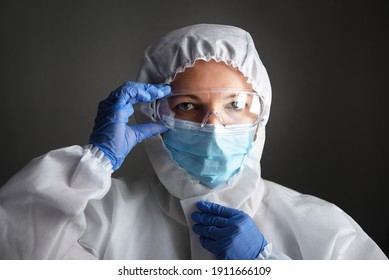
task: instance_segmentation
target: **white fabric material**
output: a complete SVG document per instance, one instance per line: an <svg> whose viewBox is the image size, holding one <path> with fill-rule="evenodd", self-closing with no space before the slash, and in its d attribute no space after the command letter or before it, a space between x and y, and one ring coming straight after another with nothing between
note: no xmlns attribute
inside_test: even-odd
<svg viewBox="0 0 389 280"><path fill-rule="evenodd" d="M280 217L273 217L274 221L267 216L275 212L277 216L287 216L290 211L296 214L296 225L306 215L304 207L301 211L288 209L283 212L273 208L281 198L271 196L267 197L265 181L261 177L260 161L265 141L265 126L269 116L271 101L271 86L266 70L260 59L251 36L245 31L236 27L219 25L200 24L179 29L169 33L145 51L145 59L138 76L138 81L148 83L169 83L173 81L177 74L192 66L197 60L223 62L239 70L247 79L255 91L264 97L265 109L264 124L258 130L256 140L251 151L246 157L239 174L228 182L212 190L206 188L173 161L169 152L164 146L161 137L155 137L145 142L147 152L158 178L172 196L180 200L180 205L169 205L170 211L179 211L183 210L187 224L191 227L192 223L190 216L195 209L195 203L200 200L206 200L242 210L252 217L269 242L273 242L275 250L283 250L277 244L285 242L286 236L292 232L285 233L279 232L282 227L279 223ZM206 259L214 257L200 245L197 235L190 231L191 255L193 259ZM153 118L153 107L144 103L137 106L136 117L139 122L146 122ZM327 216L319 211L316 219L331 217L336 220L339 214ZM309 204L309 207L319 208L325 202L317 201L317 206ZM306 224L302 223L299 234L303 236ZM266 235L267 228L272 228L276 224L278 228ZM270 210L267 206L270 200L275 202ZM325 230L319 238L327 239ZM323 220L319 225L326 226L328 221ZM283 237L277 240L278 235ZM287 222L293 224L293 220ZM326 241L319 244L327 244ZM303 245L294 245L298 247Z"/></svg>
<svg viewBox="0 0 389 280"><path fill-rule="evenodd" d="M96 157L96 152L76 146L72 146L51 152L32 161L5 184L0 190L0 259L191 259L191 250L189 232L182 210L178 207L180 201L168 193L153 173L149 178L140 182L127 182L123 180L111 179L110 173L101 163L101 158ZM376 245L349 216L335 206L312 196L303 195L274 183L264 180L262 187L262 197L256 202L260 205L254 219L259 227L273 247L266 249L258 259L281 259L289 257L293 259L387 259Z"/></svg>
<svg viewBox="0 0 389 280"><path fill-rule="evenodd" d="M112 169L108 159L98 149L88 146L84 149L77 145L53 151L31 162L4 185L0 190L0 259L197 259L214 259L213 255L201 247L197 236L191 230L192 223L190 216L195 209L195 201L206 200L242 210L249 214L270 244L257 259L387 259L378 247L348 215L334 205L312 196L304 195L261 178L260 164L265 138L264 126L258 132L253 148L245 159L240 173L225 184L212 190L201 185L173 162L159 135L144 142L154 171L141 181L131 181L111 178ZM223 61L239 69L247 77L254 89L264 95L268 116L271 100L270 84L265 69L260 61L249 33L235 27L208 25L197 25L174 31L146 51L144 64L141 69L138 80L144 82L161 83L173 81L176 73L192 66L197 59ZM147 105L138 107L137 120L141 122L150 119L151 107Z"/></svg>

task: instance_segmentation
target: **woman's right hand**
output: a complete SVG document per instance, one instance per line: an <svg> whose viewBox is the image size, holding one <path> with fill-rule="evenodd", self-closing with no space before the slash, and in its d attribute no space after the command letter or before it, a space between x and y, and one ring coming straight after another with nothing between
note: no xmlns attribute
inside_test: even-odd
<svg viewBox="0 0 389 280"><path fill-rule="evenodd" d="M132 105L141 102L149 102L163 97L170 93L171 89L169 85L157 85L132 82L127 82L112 92L108 98L100 102L94 128L90 138L89 143L100 148L111 161L114 171L119 168L128 154L135 145L146 139L163 132L167 131L166 127L160 124L153 122L128 126L129 117L133 114L134 110Z"/></svg>

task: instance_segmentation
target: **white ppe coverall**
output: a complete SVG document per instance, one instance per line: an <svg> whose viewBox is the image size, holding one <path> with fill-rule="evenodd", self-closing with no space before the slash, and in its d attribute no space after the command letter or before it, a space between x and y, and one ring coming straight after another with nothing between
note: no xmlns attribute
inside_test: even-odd
<svg viewBox="0 0 389 280"><path fill-rule="evenodd" d="M196 209L196 202L206 200L243 211L251 217L269 244L259 258L324 259L387 259L383 252L352 218L336 206L313 196L305 195L261 178L260 162L265 140L265 125L269 115L271 100L271 88L267 73L258 55L251 37L245 30L231 26L200 24L172 31L146 50L143 64L138 75L138 82L161 84L172 82L177 74L192 66L198 60L223 62L239 70L247 79L255 91L264 96L266 112L264 124L258 130L252 149L246 156L238 174L223 184L213 189L205 187L172 160L170 152L166 149L160 135L143 141L152 167L148 175L141 181L111 178L112 167L108 158L96 147L89 145L84 147L73 146L55 150L33 160L9 180L0 190L0 259L216 259L213 255L201 246L197 235L193 233L191 215ZM139 103L135 115L137 122L151 121L153 110L151 103Z"/></svg>

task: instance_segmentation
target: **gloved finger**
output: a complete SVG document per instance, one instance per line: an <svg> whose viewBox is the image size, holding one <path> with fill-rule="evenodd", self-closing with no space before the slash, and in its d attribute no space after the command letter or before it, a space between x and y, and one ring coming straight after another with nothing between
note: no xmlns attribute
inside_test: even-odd
<svg viewBox="0 0 389 280"><path fill-rule="evenodd" d="M139 143L146 139L167 131L168 129L163 125L158 123L152 122L148 123L140 124L133 125L128 127L128 133L133 134L130 136L134 135L137 142Z"/></svg>
<svg viewBox="0 0 389 280"><path fill-rule="evenodd" d="M219 227L224 227L227 223L227 219L223 217L207 213L194 212L191 216L193 221L194 221L197 223L204 225L213 225Z"/></svg>
<svg viewBox="0 0 389 280"><path fill-rule="evenodd" d="M217 241L212 240L212 239L201 236L199 238L200 243L204 249L205 249L213 253L214 253L213 251L214 247L214 243Z"/></svg>
<svg viewBox="0 0 389 280"><path fill-rule="evenodd" d="M98 113L96 119L95 118L96 123L101 123L101 122L105 123L107 117L111 119L112 122L118 122L127 123L129 119L129 117L133 114L134 110L132 104L130 103L126 103L128 104L123 103L123 99L116 99L110 101L112 102L104 101L100 104Z"/></svg>
<svg viewBox="0 0 389 280"><path fill-rule="evenodd" d="M222 257L226 254L223 254L224 248L223 244L226 242L223 240L218 240L216 241L212 239L200 236L199 241L203 248L209 251L214 254L217 259L227 259L226 257Z"/></svg>
<svg viewBox="0 0 389 280"><path fill-rule="evenodd" d="M171 93L171 87L167 84L144 84L144 89L151 94L151 96L155 98L155 99L159 99Z"/></svg>
<svg viewBox="0 0 389 280"><path fill-rule="evenodd" d="M225 237L225 233L219 228L215 226L205 226L198 224L194 224L192 227L193 232L203 237L209 238L215 240Z"/></svg>
<svg viewBox="0 0 389 280"><path fill-rule="evenodd" d="M157 85L140 83L132 82L126 82L122 87L120 92L120 96L124 97L128 101L134 104L138 102L149 102L163 97L167 95L172 91L169 85Z"/></svg>
<svg viewBox="0 0 389 280"><path fill-rule="evenodd" d="M150 91L150 93L154 95L156 94L158 89L162 90L163 91L165 95L170 93L171 91L171 89L169 85L167 84L154 84L138 82L128 81L122 86L129 87L135 87L146 90L146 91Z"/></svg>
<svg viewBox="0 0 389 280"><path fill-rule="evenodd" d="M212 214L220 216L227 218L229 218L240 213L240 211L235 209L223 206L215 203L203 201L201 201L197 203L197 208L203 212L206 212Z"/></svg>

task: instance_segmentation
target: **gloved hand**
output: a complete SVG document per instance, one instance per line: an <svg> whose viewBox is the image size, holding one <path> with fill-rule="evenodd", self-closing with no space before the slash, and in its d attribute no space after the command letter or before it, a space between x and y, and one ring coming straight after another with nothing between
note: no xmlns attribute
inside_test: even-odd
<svg viewBox="0 0 389 280"><path fill-rule="evenodd" d="M160 133L168 131L166 127L160 124L154 122L135 125L131 126L127 125L129 117L133 114L134 110L132 105L138 102L149 102L164 97L172 91L169 85L155 85L132 82L127 82L112 92L108 98L100 102L94 128L90 138L89 143L96 146L105 153L105 155L112 161L113 170L117 170L121 165L128 154L135 145L145 139Z"/></svg>
<svg viewBox="0 0 389 280"><path fill-rule="evenodd" d="M203 247L214 254L217 259L254 260L264 249L267 244L267 242L250 217L245 213L241 211L209 202L201 201L197 203L198 209L203 212L196 212L192 213L192 220L198 223L191 227L195 233L200 235L200 242Z"/></svg>

